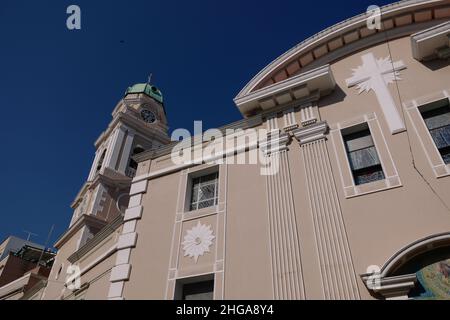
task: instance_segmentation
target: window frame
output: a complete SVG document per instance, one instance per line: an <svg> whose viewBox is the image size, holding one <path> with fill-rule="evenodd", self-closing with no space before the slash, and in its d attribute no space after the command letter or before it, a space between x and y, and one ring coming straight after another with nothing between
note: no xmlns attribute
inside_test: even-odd
<svg viewBox="0 0 450 320"><path fill-rule="evenodd" d="M210 273L208 274L204 274L204 275L188 277L184 278L180 278L176 280L174 293L173 294L173 299L176 300L185 300L184 288L186 285L190 285L198 283L211 282L212 282L213 291L212 292L212 300L215 300L216 294L216 277L215 273Z"/></svg>
<svg viewBox="0 0 450 320"><path fill-rule="evenodd" d="M384 180L386 176L380 158L377 148L374 141L372 133L367 123L362 123L355 126L349 127L341 130L341 132L346 150L348 160L352 174L354 185L360 185L370 183L381 180ZM358 151L370 149L370 148L374 148L378 163L364 167L359 168L355 169L354 167L355 165L350 155ZM357 138L367 137L368 136L372 142L371 146L364 147L354 150L349 149L348 141L350 141L349 136L354 135L360 135L368 131L368 135L364 135ZM363 172L376 167L380 167L382 176L383 178L360 183L357 177L358 172ZM351 140L358 139L356 138Z"/></svg>
<svg viewBox="0 0 450 320"><path fill-rule="evenodd" d="M407 115L412 125L425 156L436 178L439 179L445 177L450 176L450 164L445 164L445 163L434 141L422 115L422 113L420 109L437 102L441 100L447 100L450 104L450 89L448 90L443 90L423 97L419 97L413 100L404 103L404 107Z"/></svg>
<svg viewBox="0 0 450 320"><path fill-rule="evenodd" d="M190 189L190 196L189 211L197 211L206 208L214 206L218 204L218 172L211 173L192 178ZM203 187L209 186L214 185L214 193L213 197L207 198L203 200L200 199ZM209 202L211 201L215 202L211 205L208 205L204 207L200 207L201 203ZM212 179L205 182L203 179L210 176L215 176ZM196 194L198 194L194 202L193 197L195 193L195 188L197 188ZM198 180L198 182L195 181Z"/></svg>
<svg viewBox="0 0 450 320"><path fill-rule="evenodd" d="M450 115L450 99L446 98L448 99L442 99L418 106L419 111L423 121L426 127L430 137L437 151L441 157L442 158L442 162L446 165L450 165L450 161L446 163L441 152L441 149L448 148L450 148L450 143L449 145L445 147L440 149L433 138L432 131L445 127L450 127L450 124L436 128L430 129L427 124L424 114L430 112L437 110L447 108L448 110L447 114L448 112ZM439 103L443 103L443 105L439 107ZM437 104L437 106L430 106L433 104ZM424 109L428 109L429 110L424 110Z"/></svg>
<svg viewBox="0 0 450 320"><path fill-rule="evenodd" d="M188 216L192 216L206 212L207 213L211 211L211 213L217 212L217 207L219 203L221 183L221 176L219 168L219 165L212 165L212 166L200 168L197 170L192 171L188 173L184 195L184 214ZM191 202L193 189L193 185L194 179L206 176L212 174L217 174L216 181L215 200L214 205L209 206L203 208L191 209Z"/></svg>
<svg viewBox="0 0 450 320"><path fill-rule="evenodd" d="M376 113L365 114L340 122L330 125L330 138L335 157L335 164L338 169L339 176L343 190L344 196L347 199L394 188L401 187L402 183L385 138L382 127ZM370 131L374 145L376 149L384 175L384 179L375 181L368 183L356 185L354 179L353 174L347 154L346 146L344 142L342 131L351 131L351 127L356 127L367 124Z"/></svg>

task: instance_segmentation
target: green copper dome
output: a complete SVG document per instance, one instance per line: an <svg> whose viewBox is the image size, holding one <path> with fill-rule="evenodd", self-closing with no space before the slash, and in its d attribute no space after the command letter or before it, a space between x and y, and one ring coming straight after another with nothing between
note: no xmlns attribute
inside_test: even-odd
<svg viewBox="0 0 450 320"><path fill-rule="evenodd" d="M150 84L146 83L138 83L140 84L135 84L127 89L125 95L130 94L137 94L144 93L162 104L163 102L163 96L161 91L156 87Z"/></svg>

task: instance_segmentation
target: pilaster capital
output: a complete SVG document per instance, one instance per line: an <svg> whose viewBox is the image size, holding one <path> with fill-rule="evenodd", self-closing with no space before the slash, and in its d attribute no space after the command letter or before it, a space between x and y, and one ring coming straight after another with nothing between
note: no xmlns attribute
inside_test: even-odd
<svg viewBox="0 0 450 320"><path fill-rule="evenodd" d="M301 145L322 139L325 139L329 129L328 125L326 121L320 121L322 122L315 123L315 124L293 130L292 133L299 143Z"/></svg>
<svg viewBox="0 0 450 320"><path fill-rule="evenodd" d="M265 140L259 142L259 146L263 152L266 156L272 154L287 150L287 146L290 140L290 136L286 133L282 133L281 134L279 130L277 131L273 131L269 133L268 134Z"/></svg>

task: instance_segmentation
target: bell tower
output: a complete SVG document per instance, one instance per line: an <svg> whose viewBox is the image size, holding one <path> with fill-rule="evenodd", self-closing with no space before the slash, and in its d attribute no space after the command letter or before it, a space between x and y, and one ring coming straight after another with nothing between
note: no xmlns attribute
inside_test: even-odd
<svg viewBox="0 0 450 320"><path fill-rule="evenodd" d="M130 184L136 173L137 165L133 156L144 151L156 148L169 143L168 128L162 92L155 86L149 83L138 83L126 89L124 97L118 102L112 113L112 120L106 129L95 142L96 152L87 180L81 189L72 205L74 212L70 225L70 229L75 228L82 230L78 234L78 249L82 246L91 238L105 225L123 214L128 205Z"/></svg>

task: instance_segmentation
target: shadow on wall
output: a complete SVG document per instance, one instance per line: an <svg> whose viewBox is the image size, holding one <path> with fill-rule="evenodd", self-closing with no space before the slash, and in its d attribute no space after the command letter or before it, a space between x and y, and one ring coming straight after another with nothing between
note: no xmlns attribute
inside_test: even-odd
<svg viewBox="0 0 450 320"><path fill-rule="evenodd" d="M435 59L434 60L423 62L421 63L425 66L432 71L435 71L445 67L449 65L450 63L450 59L441 60Z"/></svg>
<svg viewBox="0 0 450 320"><path fill-rule="evenodd" d="M329 95L319 100L319 108L322 107L335 104L341 102L345 99L346 95L346 93L342 90L340 86L336 84L334 91Z"/></svg>

